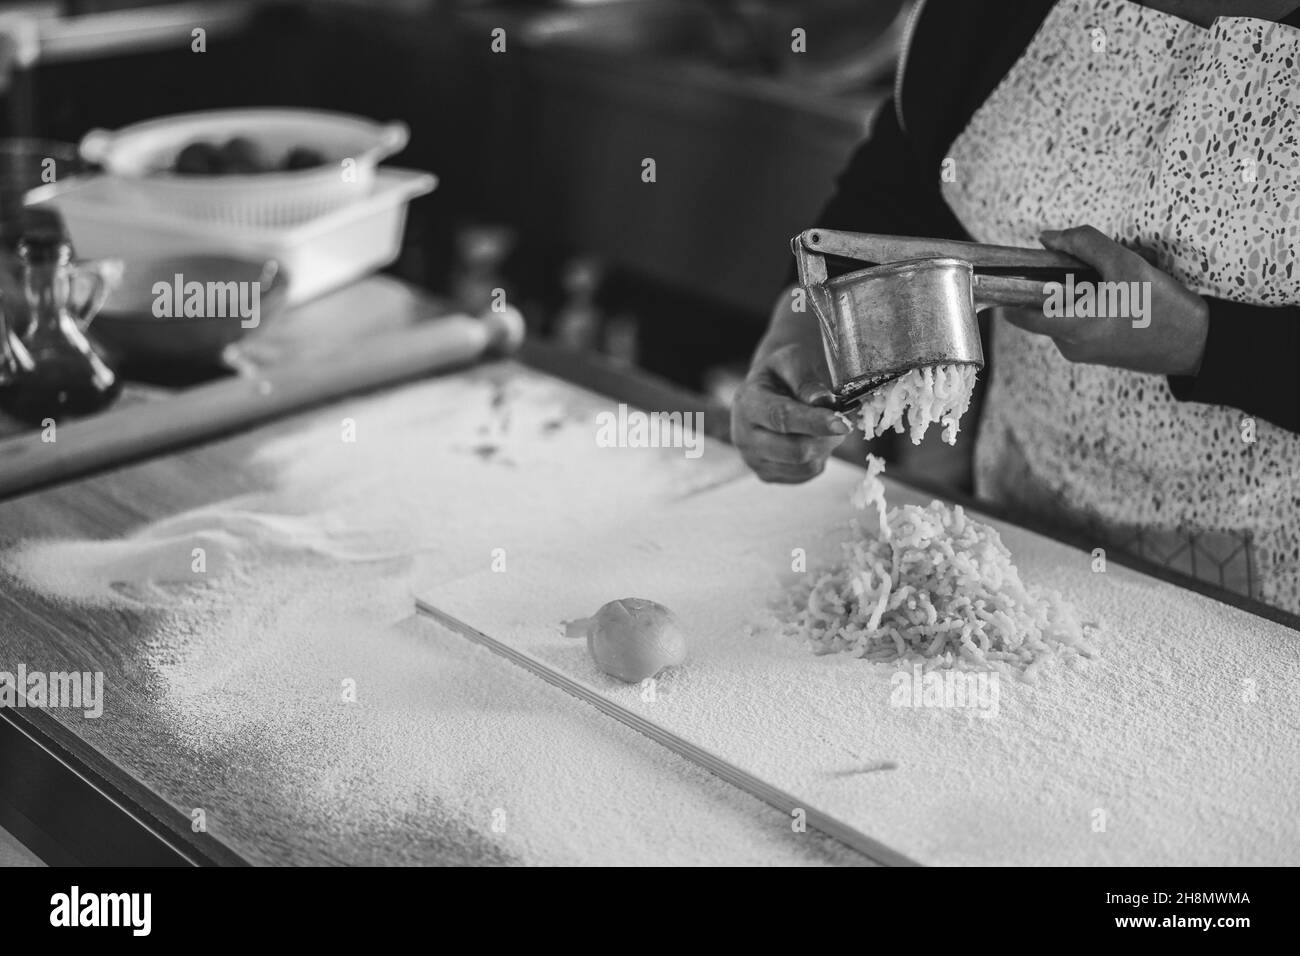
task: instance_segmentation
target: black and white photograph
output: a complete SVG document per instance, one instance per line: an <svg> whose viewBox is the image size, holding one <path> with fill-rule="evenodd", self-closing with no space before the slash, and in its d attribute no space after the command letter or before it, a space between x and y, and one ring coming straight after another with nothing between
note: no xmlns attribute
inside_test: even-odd
<svg viewBox="0 0 1300 956"><path fill-rule="evenodd" d="M1064 911L1113 937L1161 928L1220 935L1269 925L1243 875L1300 861L1300 0L33 0L0 3L0 862L6 883L42 888L22 922L125 939L178 925L178 907L128 887L184 890L160 868L330 868L334 871L423 867L864 867L866 892L961 900L970 885L952 869L1003 867L994 897L1038 895L1057 879ZM204 883L218 894L264 885L231 873ZM914 883L882 878L887 867L928 867Z"/></svg>

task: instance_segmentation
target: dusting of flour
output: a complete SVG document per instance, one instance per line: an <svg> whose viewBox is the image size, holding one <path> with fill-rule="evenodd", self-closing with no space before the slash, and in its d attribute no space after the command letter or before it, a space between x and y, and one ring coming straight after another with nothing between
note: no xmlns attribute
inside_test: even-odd
<svg viewBox="0 0 1300 956"><path fill-rule="evenodd" d="M210 832L256 863L846 863L861 858L814 834L794 834L787 818L456 635L412 617L414 582L444 581L485 569L498 558L514 569L551 542L741 473L731 455L688 461L679 449L608 449L595 444L595 415L606 403L514 368L508 375L487 370L347 403L230 443L249 452L248 465L266 488L166 517L114 540L28 540L0 555L4 572L46 600L123 615L139 638L122 652L147 673L148 707L116 715L116 732L95 740L183 811L203 807ZM344 441L343 419L350 420L355 441Z"/></svg>

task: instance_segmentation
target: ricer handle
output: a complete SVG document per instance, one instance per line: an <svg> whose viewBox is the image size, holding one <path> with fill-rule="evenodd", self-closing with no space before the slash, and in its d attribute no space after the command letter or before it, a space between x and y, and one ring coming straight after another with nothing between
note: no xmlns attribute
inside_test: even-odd
<svg viewBox="0 0 1300 956"><path fill-rule="evenodd" d="M802 232L793 242L797 260L802 249L807 255L825 256L830 255L858 260L870 264L883 264L910 259L927 258L956 258L970 263L975 268L998 268L1055 269L1082 272L1088 269L1087 265L1068 255L1047 250L928 238L920 238L849 232L815 228Z"/></svg>
<svg viewBox="0 0 1300 956"><path fill-rule="evenodd" d="M823 253L806 243L805 238L809 233L806 232L791 239L791 247L796 263L798 277L801 285L808 287L825 282L828 277Z"/></svg>
<svg viewBox="0 0 1300 956"><path fill-rule="evenodd" d="M807 247L801 234L790 241L795 260L799 279L807 295L813 312L821 327L823 341L829 350L833 351L837 337L834 331L833 310L826 282L828 278L824 255ZM827 359L835 361L832 353Z"/></svg>
<svg viewBox="0 0 1300 956"><path fill-rule="evenodd" d="M1028 309L1038 311L1043 309L1048 293L1046 280L996 275L977 275L972 278L972 289L976 312L992 307L1008 307Z"/></svg>

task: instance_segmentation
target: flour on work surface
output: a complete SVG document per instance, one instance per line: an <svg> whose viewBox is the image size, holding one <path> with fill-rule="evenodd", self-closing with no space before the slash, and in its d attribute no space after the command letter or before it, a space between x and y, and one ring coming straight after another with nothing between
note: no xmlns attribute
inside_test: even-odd
<svg viewBox="0 0 1300 956"><path fill-rule="evenodd" d="M1012 526L996 526L1006 546L1039 585L1066 594L1082 616L1107 622L1100 656L1074 667L1058 652L1041 657L1032 683L990 671L872 665L840 655L815 655L783 632L766 607L797 579L838 556L848 533L849 497L862 471L832 458L819 480L796 486L741 481L685 499L525 567L509 582L489 572L426 585L420 599L597 690L622 707L843 822L898 853L925 864L1104 865L1280 864L1300 853L1300 763L1294 741L1300 721L1300 639L1288 628L1113 564L1094 574L1090 554ZM560 622L586 613L608 595L636 592L670 606L692 636L689 658L657 681L653 695L602 674L581 643L565 636ZM929 498L886 480L892 505L925 507Z"/></svg>
<svg viewBox="0 0 1300 956"><path fill-rule="evenodd" d="M414 583L453 578L503 561L508 575L535 562L542 541L569 540L635 512L742 473L743 465L726 455L686 462L679 449L610 449L596 444L597 414L608 402L518 371L507 381L489 375L434 381L375 398L347 402L275 430L251 457L266 489L170 516L110 541L31 540L0 555L3 570L47 598L130 620L138 643L121 649L159 690L144 733L152 747L177 757L129 767L187 814L203 807L210 832L259 863L846 863L861 859L828 840L791 832L788 819L506 662L428 622L411 621ZM346 418L355 441L342 440ZM97 745L121 746L108 734Z"/></svg>
<svg viewBox="0 0 1300 956"><path fill-rule="evenodd" d="M968 516L963 508L935 500L925 506L909 505L888 509L882 480L884 461L869 454L866 475L851 499L857 509L875 514L875 529L858 520L838 562L794 584L784 611L789 635L807 641L817 654L844 653L879 664L921 662L927 667L1012 670L1032 678L1035 666L1045 655L1058 654L1072 661L1095 655L1076 611L1055 591L1026 586L997 530ZM968 408L975 379L974 366L941 366L914 370L868 395L861 409L861 425L868 440L890 427L901 433L905 416L913 443L919 442L931 424L942 424L944 442L955 443L961 416Z"/></svg>
<svg viewBox="0 0 1300 956"><path fill-rule="evenodd" d="M294 557L359 564L402 558L427 561L435 571L472 570L487 562L494 549L569 527L576 533L717 480L738 476L743 468L726 457L687 460L680 449L606 448L596 444L597 414L608 405L591 398L575 407L576 390L563 393L539 378L454 385L450 380L403 390L394 395L341 405L336 415L317 417L255 450L249 466L273 484L272 490L243 495L156 521L120 539L104 541L32 540L0 556L0 562L44 593L85 604L134 606L167 600L168 593L205 588L239 576L249 562Z"/></svg>

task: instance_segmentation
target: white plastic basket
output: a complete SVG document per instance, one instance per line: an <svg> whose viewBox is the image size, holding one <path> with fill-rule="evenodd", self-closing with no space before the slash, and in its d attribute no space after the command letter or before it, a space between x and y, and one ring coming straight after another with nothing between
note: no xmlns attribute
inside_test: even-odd
<svg viewBox="0 0 1300 956"><path fill-rule="evenodd" d="M405 123L382 124L346 114L296 109L250 109L195 112L164 117L128 126L116 131L92 130L83 137L79 148L84 159L101 165L122 184L122 190L160 213L231 226L274 229L301 223L343 207L371 193L378 162L404 148L410 135ZM298 145L318 151L328 160L325 165L308 169L232 175L179 175L170 171L182 149L198 140L218 144L237 136L251 140L266 156L281 157Z"/></svg>
<svg viewBox="0 0 1300 956"><path fill-rule="evenodd" d="M332 290L392 263L400 253L408 202L435 189L438 180L432 174L393 168L379 168L371 194L343 208L301 224L274 230L209 224L139 208L123 190L121 182L109 176L66 181L32 190L27 197L28 204L53 206L62 214L78 256L87 258L118 257L126 259L164 257L197 253L220 253L277 260L289 275L288 301L293 305Z"/></svg>

